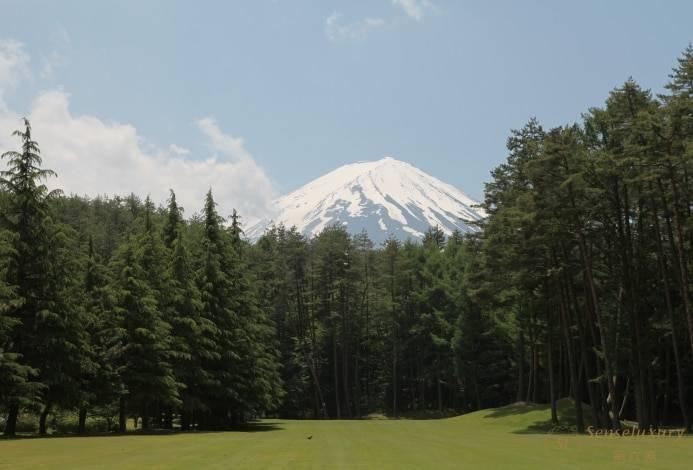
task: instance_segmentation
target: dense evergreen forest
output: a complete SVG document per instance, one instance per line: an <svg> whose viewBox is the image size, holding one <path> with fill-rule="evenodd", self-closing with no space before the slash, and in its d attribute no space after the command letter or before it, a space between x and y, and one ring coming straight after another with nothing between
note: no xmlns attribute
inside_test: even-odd
<svg viewBox="0 0 693 470"><path fill-rule="evenodd" d="M240 215L220 216L210 189L198 212L183 212L172 191L166 207L156 207L149 198L68 196L46 189L53 172L44 167L28 121L16 134L19 150L3 153L0 200L0 419L5 435L15 435L19 416L36 417L41 435L46 433L50 415L66 411L77 414L77 431L85 433L87 416L113 418L113 430L124 431L127 417L139 417L142 428L216 429L268 414L292 418L356 418L380 411L391 416L463 412L520 401L552 403L556 425L555 400L570 395L576 403L576 431L583 432L588 420L604 428L619 428L621 419L634 419L641 428L690 424L693 401L693 284L693 47L687 47L672 72L664 95L654 96L631 79L611 92L602 108L589 108L580 123L545 130L534 118L508 138L508 160L493 171L482 204L488 215L475 233L446 235L434 226L421 242L390 240L376 247L365 232L354 236L334 225L310 240L291 228L275 227L254 244L244 239Z"/></svg>

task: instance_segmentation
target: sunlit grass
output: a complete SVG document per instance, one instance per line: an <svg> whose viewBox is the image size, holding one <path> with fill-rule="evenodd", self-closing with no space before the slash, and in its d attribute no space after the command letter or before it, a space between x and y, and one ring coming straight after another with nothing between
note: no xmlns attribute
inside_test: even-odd
<svg viewBox="0 0 693 470"><path fill-rule="evenodd" d="M330 469L335 468L409 468L413 469L470 468L580 468L690 468L693 461L693 438L627 437L597 437L547 433L542 431L550 426L548 406L516 404L506 407L482 411L454 418L421 420L409 419L390 420L386 419L323 421L267 420L233 432L202 432L174 434L20 439L0 442L0 468L207 468L230 469L294 468ZM570 419L570 404L562 401L560 409L564 422Z"/></svg>

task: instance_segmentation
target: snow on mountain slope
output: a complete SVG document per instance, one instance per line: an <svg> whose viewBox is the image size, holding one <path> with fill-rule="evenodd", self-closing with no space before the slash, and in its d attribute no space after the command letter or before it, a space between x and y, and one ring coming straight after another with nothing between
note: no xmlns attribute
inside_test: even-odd
<svg viewBox="0 0 693 470"><path fill-rule="evenodd" d="M245 231L250 240L257 240L270 225L283 223L287 228L295 226L306 236L316 235L326 226L337 223L343 224L350 233L360 233L364 228L375 243L384 242L391 234L403 241L409 238L420 239L428 228L437 225L448 234L457 229L465 233L475 229L465 222L481 220L485 215L483 210L474 206L478 203L456 188L429 175L409 164L389 157L377 161L348 164L312 181L299 189L274 201L277 215L273 219L260 221Z"/></svg>

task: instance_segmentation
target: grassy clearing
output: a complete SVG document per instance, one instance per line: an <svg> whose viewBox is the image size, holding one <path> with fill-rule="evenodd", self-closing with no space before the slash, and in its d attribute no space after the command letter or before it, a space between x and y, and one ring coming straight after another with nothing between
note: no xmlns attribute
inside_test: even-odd
<svg viewBox="0 0 693 470"><path fill-rule="evenodd" d="M433 420L401 419L397 420L312 421L266 420L234 432L203 432L163 435L137 435L92 437L36 438L0 441L0 468L16 469L29 468L164 468L257 469L268 468L357 469L409 468L413 469L478 468L612 468L690 468L693 460L693 438L625 437L599 437L547 434L549 412L546 406L518 404L447 419ZM561 408L563 420L569 420L569 407L566 403Z"/></svg>

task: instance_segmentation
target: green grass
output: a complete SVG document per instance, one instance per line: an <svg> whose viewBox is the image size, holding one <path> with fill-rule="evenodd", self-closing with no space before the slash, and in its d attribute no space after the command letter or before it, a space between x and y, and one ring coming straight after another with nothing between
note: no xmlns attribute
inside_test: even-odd
<svg viewBox="0 0 693 470"><path fill-rule="evenodd" d="M320 469L367 469L526 468L531 469L584 468L693 468L693 438L613 437L597 437L547 433L549 412L547 406L517 404L452 418L420 420L408 419L392 420L380 419L345 421L314 421L266 420L233 432L200 432L181 434L31 438L0 441L0 468L22 469L59 468L200 468L223 469L301 468ZM560 414L565 422L570 419L570 405L562 401Z"/></svg>

